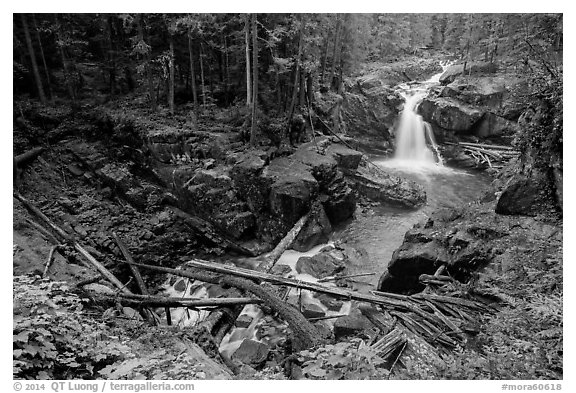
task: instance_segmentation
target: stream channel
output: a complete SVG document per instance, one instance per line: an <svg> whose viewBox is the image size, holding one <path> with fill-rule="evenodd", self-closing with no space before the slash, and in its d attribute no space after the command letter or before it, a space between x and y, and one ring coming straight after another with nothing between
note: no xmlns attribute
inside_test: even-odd
<svg viewBox="0 0 576 393"><path fill-rule="evenodd" d="M369 209L359 206L354 218L344 226L335 230L328 244L319 245L306 252L287 250L278 261L276 265L287 265L291 269L285 276L308 282L317 282L317 278L296 272L295 266L300 257L314 255L327 246L338 244L356 250L360 262L346 268L346 274L370 273L374 275L353 278L353 288L364 293L375 289L380 276L386 269L394 251L401 245L405 234L413 225L423 220L433 211L439 208L456 206L469 203L479 198L491 181L489 177L482 173L444 166L430 127L417 112L418 105L425 97L431 87L438 83L440 73L421 83L400 84L397 88L405 100L396 131L396 151L394 157L370 156L370 160L390 174L417 182L424 187L427 197L426 205L413 210L376 206ZM245 323L236 326L225 336L220 346L222 356L231 357L245 338L263 342L271 348L285 338L287 325L264 315L257 305L246 305L240 317ZM166 282L163 292L169 296L192 297L211 297L210 286L197 282L182 280ZM293 304L314 304L323 310L326 316L349 314L351 307L350 302L343 302L339 309L329 309L310 292L291 289L287 301ZM174 309L172 313L172 320L182 326L194 325L208 314L209 310L197 312L185 309ZM332 325L335 319L326 319L325 323ZM333 281L323 285L335 285Z"/></svg>

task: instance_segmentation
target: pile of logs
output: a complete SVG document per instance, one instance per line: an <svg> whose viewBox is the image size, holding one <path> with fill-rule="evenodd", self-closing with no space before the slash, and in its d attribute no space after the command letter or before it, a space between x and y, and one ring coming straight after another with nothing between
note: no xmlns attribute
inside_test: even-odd
<svg viewBox="0 0 576 393"><path fill-rule="evenodd" d="M470 296L463 286L438 270L435 275L422 275L419 280L429 286L424 292L411 296L373 291L369 294L319 283L310 283L269 273L281 254L292 242L308 219L308 215L303 216L276 249L264 257L256 270L252 270L203 260L191 260L179 269L144 264L135 262L120 238L113 234L135 278L141 294L134 294L103 265L96 260L82 245L54 223L35 206L18 192L13 195L51 231L58 242L71 245L82 255L87 267L94 269L118 290L115 296L99 295L99 302L121 304L139 309L142 316L151 324L162 323L152 308L165 307L169 325L170 308L179 307L195 308L208 307L215 309L202 324L204 333L210 335L212 344L217 350L219 342L233 324L245 304L261 304L287 323L294 334L295 350L300 350L323 344L327 340L312 322L304 317L298 309L286 303L279 294L283 288L297 288L325 294L344 300L353 300L361 303L360 310L380 331L380 335L372 340L371 347L385 359L398 359L402 353L428 348L425 356L437 356L437 350L449 350L465 343L467 334L475 333L469 327L475 325L480 315L494 310L491 306ZM220 285L231 288L228 298L207 299L171 298L151 295L140 275L139 268L160 272ZM442 292L443 287L451 290Z"/></svg>
<svg viewBox="0 0 576 393"><path fill-rule="evenodd" d="M447 145L457 146L462 148L464 152L475 160L477 166L487 166L491 168L502 168L506 162L519 156L520 152L509 146L465 142L455 143L446 142Z"/></svg>

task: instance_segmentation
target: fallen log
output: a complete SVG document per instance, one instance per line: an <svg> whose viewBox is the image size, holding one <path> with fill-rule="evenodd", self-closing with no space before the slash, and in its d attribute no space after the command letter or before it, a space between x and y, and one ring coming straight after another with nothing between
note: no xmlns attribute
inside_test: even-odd
<svg viewBox="0 0 576 393"><path fill-rule="evenodd" d="M356 300L363 301L388 307L393 309L406 306L400 301L395 297L403 295L397 295L387 296L386 292L381 295L369 295L336 287L329 287L314 283L310 283L257 271L198 260L188 261L187 264L190 267L252 280L259 282L264 281L277 285L288 286L313 291L351 300ZM189 278L196 279L197 275L184 270L180 270L157 266L136 263L134 264L140 267ZM410 299L406 295L403 299Z"/></svg>
<svg viewBox="0 0 576 393"><path fill-rule="evenodd" d="M239 290L250 293L263 300L263 303L279 314L281 318L287 322L296 337L295 343L296 348L305 349L320 343L323 339L318 331L300 312L280 298L272 291L265 286L256 284L250 280L235 277L214 275L203 271L195 270L191 271L134 263L137 266L178 276L210 283L226 287L232 287L227 294L235 293L240 294ZM234 308L224 307L211 313L199 326L212 335L212 341L218 346L223 338L242 310L243 304Z"/></svg>
<svg viewBox="0 0 576 393"><path fill-rule="evenodd" d="M374 308L367 305L363 306L361 304L360 308L361 312L385 334L387 334L394 329L397 328L403 333L407 340L405 348L401 355L415 360L418 359L423 363L441 364L443 362L439 356L436 349L421 336L413 332L402 324L403 323L386 311L379 311Z"/></svg>
<svg viewBox="0 0 576 393"><path fill-rule="evenodd" d="M36 222L28 218L26 218L26 222L35 229L39 231L45 238L46 240L51 242L54 245L59 245L60 243L58 239L52 233Z"/></svg>
<svg viewBox="0 0 576 393"><path fill-rule="evenodd" d="M250 298L208 298L204 299L192 298L166 297L145 295L116 295L94 294L90 293L91 297L102 300L117 301L128 304L151 307L180 307L189 308L212 307L218 307L234 305L261 304L264 302L260 299Z"/></svg>
<svg viewBox="0 0 576 393"><path fill-rule="evenodd" d="M39 218L55 232L57 236L61 238L61 240L72 245L85 259L88 263L86 265L95 269L121 292L127 294L132 293L105 267L99 262L83 247L62 229L52 222L49 218L30 202L19 193L15 191L14 197L22 203L28 210Z"/></svg>
<svg viewBox="0 0 576 393"><path fill-rule="evenodd" d="M320 283L345 279L352 278L360 277L371 276L375 275L377 273L358 273L360 274L342 275L338 275L325 277L318 280L317 282Z"/></svg>
<svg viewBox="0 0 576 393"><path fill-rule="evenodd" d="M140 290L141 294L146 295L150 294L139 271L137 266L132 265L134 264L129 264L129 268L130 268L138 286ZM134 261L127 247L121 239L117 235L114 231L112 235L125 259L129 262L134 262Z"/></svg>
<svg viewBox="0 0 576 393"><path fill-rule="evenodd" d="M375 350L380 357L385 360L389 357L400 348L404 346L407 341L405 336L400 328L397 327L383 337L370 347Z"/></svg>
<svg viewBox="0 0 576 393"><path fill-rule="evenodd" d="M35 159L43 152L45 151L45 147L36 147L26 152L21 154L14 157L14 164L15 164L17 168L21 168L26 165L30 163Z"/></svg>
<svg viewBox="0 0 576 393"><path fill-rule="evenodd" d="M464 147L464 151L473 152L480 155L480 156L487 155L491 156L496 159L498 160L502 160L503 158L499 153L492 151L480 148L466 147Z"/></svg>
<svg viewBox="0 0 576 393"><path fill-rule="evenodd" d="M460 142L456 145L470 146L468 147L479 148L488 149L499 150L514 151L515 149L514 147L510 146L498 145L486 144L478 143L464 142Z"/></svg>
<svg viewBox="0 0 576 393"><path fill-rule="evenodd" d="M45 266L42 277L46 277L47 274L52 262L54 254L58 249L62 245L55 245L51 247Z"/></svg>
<svg viewBox="0 0 576 393"><path fill-rule="evenodd" d="M306 223L310 216L310 213L307 213L300 218L293 227L287 234L276 246L270 253L266 255L264 261L256 269L263 272L269 272L274 266L283 253L291 246L302 229Z"/></svg>

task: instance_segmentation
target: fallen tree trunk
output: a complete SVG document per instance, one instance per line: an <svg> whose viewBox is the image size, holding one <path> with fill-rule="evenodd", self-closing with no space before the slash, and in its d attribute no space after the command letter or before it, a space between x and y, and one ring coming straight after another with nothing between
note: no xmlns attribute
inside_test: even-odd
<svg viewBox="0 0 576 393"><path fill-rule="evenodd" d="M258 266L257 270L264 272L269 272L273 268L275 264L284 252L291 246L309 218L310 213L308 213L302 216L288 233L266 257L264 261Z"/></svg>
<svg viewBox="0 0 576 393"><path fill-rule="evenodd" d="M462 142L457 143L460 145L467 146L475 148L479 148L497 150L515 151L515 148L510 146L498 145L484 144L478 143Z"/></svg>
<svg viewBox="0 0 576 393"><path fill-rule="evenodd" d="M84 258L86 262L85 265L89 268L94 268L121 293L129 295L133 293L121 282L102 264L93 257L80 243L75 240L61 228L54 223L39 209L26 199L20 194L16 192L13 196L17 199L32 213L38 217L56 233L56 237L60 237L62 241L72 245ZM156 325L158 320L157 316L149 310L143 308L141 311L143 317L151 323L151 324Z"/></svg>
<svg viewBox="0 0 576 393"><path fill-rule="evenodd" d="M271 291L266 289L261 285L253 282L242 277L232 277L226 275L218 279L218 284L232 286L251 293L264 301L265 304L279 314L280 318L287 322L295 336L295 348L299 350L312 347L324 341L324 339L316 328L295 308L288 304ZM133 263L137 266L183 277L214 283L215 277L197 272L193 272L182 270L136 263ZM265 273L253 271L248 271L258 274L275 277L276 276ZM208 326L209 331L214 331L214 326ZM210 320L205 322L212 323Z"/></svg>
<svg viewBox="0 0 576 393"><path fill-rule="evenodd" d="M143 295L119 295L119 296L89 293L91 297L97 300L119 302L122 304L126 304L153 307L181 307L188 308L211 307L218 307L235 305L258 304L264 303L261 299L251 298L209 298L205 299L191 298L167 297Z"/></svg>
<svg viewBox="0 0 576 393"><path fill-rule="evenodd" d="M62 245L55 245L50 249L46 264L45 265L45 269L44 269L42 277L46 277L47 274L50 267L51 266L54 254L58 249Z"/></svg>
<svg viewBox="0 0 576 393"><path fill-rule="evenodd" d="M139 271L137 267L132 264L129 264L129 268L130 268L140 290L141 294L146 295L150 294ZM134 262L134 261L127 247L123 242L117 235L114 231L112 234L119 248L125 259L129 262Z"/></svg>
<svg viewBox="0 0 576 393"><path fill-rule="evenodd" d="M18 168L21 168L26 165L30 163L40 155L46 149L43 147L37 147L15 157L14 158L14 162Z"/></svg>

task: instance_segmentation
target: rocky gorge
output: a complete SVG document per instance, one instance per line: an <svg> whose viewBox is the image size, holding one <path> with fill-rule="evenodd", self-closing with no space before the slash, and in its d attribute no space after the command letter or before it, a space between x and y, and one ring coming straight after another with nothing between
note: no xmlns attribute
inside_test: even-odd
<svg viewBox="0 0 576 393"><path fill-rule="evenodd" d="M478 189L464 195L462 204L440 201L429 193L436 181L452 182L455 171L437 177L392 170L379 162L394 150L399 114L403 108L403 99L396 88L400 83L415 85L442 70L437 59L421 59L390 65L372 64L360 75L346 79L342 92L317 92L307 140L295 146L279 145L265 139L256 147L246 146L233 111L198 118L189 114L151 122L141 121L137 112L109 107L104 110L86 107L79 113L44 114L31 107L25 114L28 129L46 124L49 117L54 124L39 137L59 139L59 145L43 156L47 163L27 168L20 190L51 215L57 223L89 245L91 252L124 277L130 275L112 233L119 233L140 263L175 268L197 258L254 268L284 239L305 215L309 218L270 272L278 276L316 284L324 282L333 291L350 288L366 294L373 290L401 296L413 295L434 287L422 279L434 275L450 281L451 290L466 299L476 294L488 303L521 296L510 288L495 293L493 271L515 274L514 279L558 260L562 242L561 221L561 160L552 174L541 171L527 152L509 163L486 192ZM449 165L476 168L461 146L446 143L509 144L526 119L526 110L513 99L514 92L522 88L524 80L515 74L498 72L494 64L451 65L416 110L430 126ZM220 336L228 367L244 377L275 369L283 363L291 338L288 327L251 306L239 309L227 336ZM278 295L291 308L299 310L325 342L341 343L358 338L371 342L381 328L363 302L322 293L287 291ZM211 298L229 297L230 285L154 276L146 271L145 278L158 290L172 295ZM366 242L349 237L345 231L355 224L366 225L375 215L385 222L395 215L402 224L390 229L364 228L384 232ZM406 355L431 368L446 365L423 340L412 337ZM373 249L383 248L384 238L403 228L408 232L386 245L392 255L389 260L375 260ZM462 343L472 342L481 328L456 321L461 316L451 315L459 333L468 334ZM292 377L315 375L296 361L286 369ZM22 272L40 270L24 252L17 267ZM547 278L545 295L555 297L561 288ZM457 173L462 178L448 191L453 192L475 173ZM525 271L519 272L513 261L524 258L530 259ZM19 239L31 229L24 218L18 225ZM70 274L78 280L89 278L89 273L82 268ZM57 278L70 275L59 257ZM42 196L56 183L54 199ZM373 275L367 282L354 277L363 273ZM158 311L163 321L176 316ZM77 258L73 250L66 250L66 257ZM495 327L489 323L482 328L488 332ZM549 377L556 371L539 374ZM367 272L367 265L378 271ZM452 207L435 210L444 204Z"/></svg>

